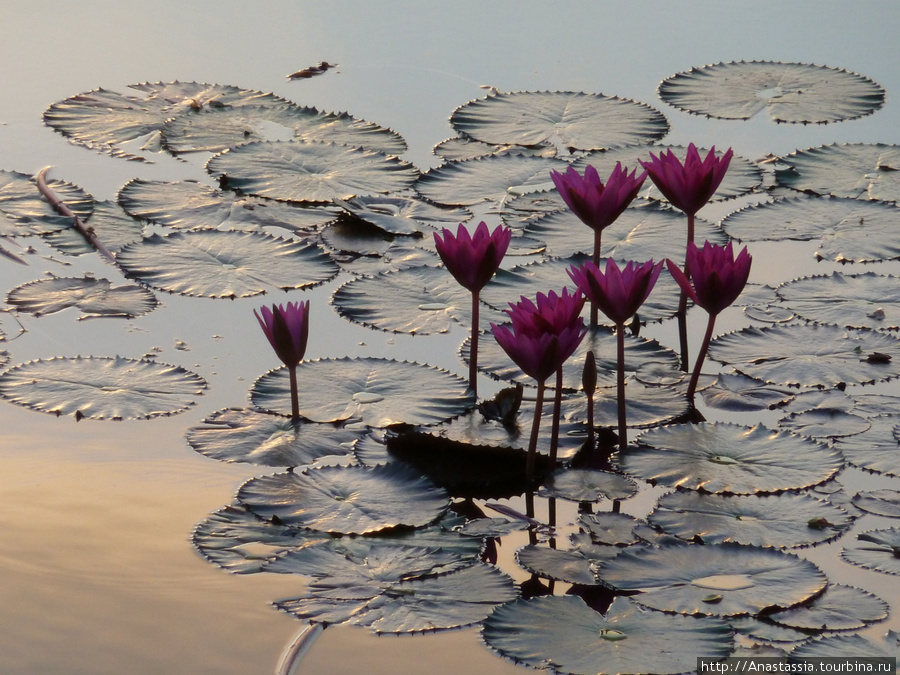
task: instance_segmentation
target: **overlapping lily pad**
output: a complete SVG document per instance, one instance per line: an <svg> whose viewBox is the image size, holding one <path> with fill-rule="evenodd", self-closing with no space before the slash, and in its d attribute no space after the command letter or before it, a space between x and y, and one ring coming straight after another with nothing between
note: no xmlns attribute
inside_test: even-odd
<svg viewBox="0 0 900 675"><path fill-rule="evenodd" d="M779 427L808 437L825 439L849 436L862 433L870 428L871 422L863 417L839 409L827 408L817 408L811 410L791 414L777 421Z"/></svg>
<svg viewBox="0 0 900 675"><path fill-rule="evenodd" d="M808 642L793 649L790 653L790 658L794 659L831 658L839 659L846 658L848 654L853 654L857 658L896 658L900 647L900 638L896 632L889 630L882 640L874 641L860 635L830 635Z"/></svg>
<svg viewBox="0 0 900 675"><path fill-rule="evenodd" d="M858 492L852 499L852 503L858 508L866 512L886 517L900 518L900 491L887 489Z"/></svg>
<svg viewBox="0 0 900 675"><path fill-rule="evenodd" d="M827 276L817 276L798 279L780 285L776 291L786 307L804 319L822 323L831 323L845 327L896 330L900 329L900 277L869 272L857 275L846 275L836 271Z"/></svg>
<svg viewBox="0 0 900 675"><path fill-rule="evenodd" d="M672 674L691 671L696 668L697 654L709 655L713 659L727 657L733 646L730 627L722 621L711 617L672 616L642 609L630 599L618 596L604 615L597 612L576 596L550 596L518 601L498 607L484 623L482 637L489 647L513 661L534 668L578 675L622 675L634 673Z"/></svg>
<svg viewBox="0 0 900 675"><path fill-rule="evenodd" d="M445 226L456 232L456 225L472 218L472 213L466 209L439 206L420 199L401 197L366 196L353 198L339 204L353 216L369 223L390 234L403 235L422 235L424 224L436 227ZM426 232L426 239L431 233Z"/></svg>
<svg viewBox="0 0 900 675"><path fill-rule="evenodd" d="M494 155L517 154L531 156L554 157L558 155L557 148L549 143L536 146L527 146L503 144L490 144L465 137L453 137L445 140L437 144L433 149L433 153L444 160L451 161L472 159Z"/></svg>
<svg viewBox="0 0 900 675"><path fill-rule="evenodd" d="M144 224L127 213L116 202L103 201L94 203L94 208L86 225L94 236L106 249L114 254L127 244L139 241L143 238ZM67 228L41 235L43 240L67 256L78 256L95 253L97 249L73 226Z"/></svg>
<svg viewBox="0 0 900 675"><path fill-rule="evenodd" d="M61 215L42 197L33 176L15 171L0 170L0 235L11 236L42 235L72 227L71 217ZM80 188L72 184L54 180L47 183L50 188L80 219L86 219L91 215L94 203L92 198Z"/></svg>
<svg viewBox="0 0 900 675"><path fill-rule="evenodd" d="M261 233L211 230L198 230L151 236L137 243L125 246L116 258L128 276L161 290L184 295L219 298L247 297L277 290L309 288L329 280L338 274L337 266L320 247L294 239L284 239Z"/></svg>
<svg viewBox="0 0 900 675"><path fill-rule="evenodd" d="M779 624L798 629L819 631L850 630L862 628L868 624L884 620L888 617L889 609L888 604L870 593L857 588L840 584L833 584L828 586L824 593L810 604L776 612L767 617Z"/></svg>
<svg viewBox="0 0 900 675"><path fill-rule="evenodd" d="M720 373L713 385L702 390L701 394L706 405L711 407L728 411L743 412L763 410L776 407L785 403L795 396L796 390L787 387L770 385L760 380L736 373Z"/></svg>
<svg viewBox="0 0 900 675"><path fill-rule="evenodd" d="M78 419L143 419L175 414L183 411L196 403L196 398L204 393L207 384L201 377L183 368L151 361L130 359L119 357L81 357L71 358L58 357L49 359L32 361L11 368L0 376L0 395L9 401L34 410L59 415L73 414Z"/></svg>
<svg viewBox="0 0 900 675"><path fill-rule="evenodd" d="M844 263L855 262L874 262L900 258L900 207L883 202L868 202L846 197L822 198L783 198L773 202L748 207L727 216L722 222L722 227L730 236L744 241L779 240L819 241L816 256L821 259Z"/></svg>
<svg viewBox="0 0 900 675"><path fill-rule="evenodd" d="M897 174L900 163L900 145L848 143L827 145L797 151L781 158L791 169L778 173L779 183L797 190L823 195L894 202L900 201L900 178Z"/></svg>
<svg viewBox="0 0 900 675"><path fill-rule="evenodd" d="M445 492L406 466L397 462L372 468L356 466L331 466L253 478L238 490L238 500L251 511L265 520L273 520L294 527L301 527L326 532L346 534L365 534L401 526L421 527L437 520L447 509L449 502Z"/></svg>
<svg viewBox="0 0 900 675"><path fill-rule="evenodd" d="M900 417L893 415L883 415L870 418L871 428L864 432L850 437L836 439L835 447L839 449L850 464L865 470L895 476L900 476L900 445L895 435L895 430L900 422Z"/></svg>
<svg viewBox="0 0 900 675"><path fill-rule="evenodd" d="M597 575L602 582L619 591L640 591L632 600L642 605L667 612L727 616L759 613L766 610L793 607L820 593L827 585L827 578L814 563L773 549L733 544L709 544L704 546L684 544L659 548L626 549L615 558L598 564Z"/></svg>
<svg viewBox="0 0 900 675"><path fill-rule="evenodd" d="M858 534L858 543L844 548L841 553L841 558L845 561L864 568L894 575L900 575L900 526L888 529L872 530Z"/></svg>
<svg viewBox="0 0 900 675"><path fill-rule="evenodd" d="M577 551L563 550L537 545L528 545L518 549L515 553L515 558L520 567L531 573L541 577L567 583L589 586L598 584L591 567L591 561Z"/></svg>
<svg viewBox="0 0 900 675"><path fill-rule="evenodd" d="M7 303L14 306L20 311L38 316L50 314L75 306L84 314L79 318L100 317L114 317L131 318L151 312L159 304L152 292L141 286L131 285L113 286L109 280L90 277L72 278L54 277L30 282L12 289L7 297Z"/></svg>
<svg viewBox="0 0 900 675"><path fill-rule="evenodd" d="M628 477L610 472L595 470L569 468L557 471L550 475L545 481L542 488L542 493L546 496L581 502L593 502L605 499L621 500L634 496L637 492L637 485Z"/></svg>
<svg viewBox="0 0 900 675"><path fill-rule="evenodd" d="M579 92L551 91L521 91L508 93L500 93L466 103L451 114L450 123L460 133L486 143L534 146L549 142L574 150L606 150L618 146L650 143L663 137L668 131L668 124L660 112L644 104L617 97Z"/></svg>
<svg viewBox="0 0 900 675"><path fill-rule="evenodd" d="M621 467L627 473L658 484L717 493L754 494L804 488L823 482L837 473L843 465L843 458L838 451L806 438L784 431L773 431L760 425L749 427L728 423L676 424L651 430L637 437L637 445L618 457Z"/></svg>
<svg viewBox="0 0 900 675"><path fill-rule="evenodd" d="M708 352L711 359L730 365L743 374L773 384L803 387L831 388L851 384L865 384L888 380L900 374L900 340L893 336L872 330L846 330L833 325L795 324L760 328L751 327L715 338L711 343Z"/></svg>
<svg viewBox="0 0 900 675"><path fill-rule="evenodd" d="M604 513L582 513L578 518L577 522L581 531L587 533L591 541L596 545L627 546L637 543L639 539L636 533L636 529L645 523L627 514L616 512L606 512Z"/></svg>
<svg viewBox="0 0 900 675"><path fill-rule="evenodd" d="M689 113L715 118L747 120L766 108L772 120L781 123L825 123L843 121L869 115L884 105L885 90L867 77L841 69L811 64L762 61L742 61L707 65L676 74L664 80L659 87L660 99Z"/></svg>
<svg viewBox="0 0 900 675"><path fill-rule="evenodd" d="M415 363L375 358L339 358L304 362L297 368L300 414L305 418L319 422L336 422L353 418L373 427L384 427L397 424L431 425L461 414L474 405L474 398L465 380L444 370ZM259 377L251 391L251 399L255 406L283 414L289 414L291 408L288 369L280 368Z"/></svg>
<svg viewBox="0 0 900 675"><path fill-rule="evenodd" d="M330 202L337 199L348 199L356 196L400 192L411 187L418 177L418 169L396 157L356 147L312 141L259 141L234 148L214 156L207 164L207 170L230 188L244 193L283 201L306 202Z"/></svg>
<svg viewBox="0 0 900 675"><path fill-rule="evenodd" d="M786 493L774 495L712 495L686 491L676 491L661 497L656 508L648 517L650 523L684 540L711 543L731 542L765 547L788 548L818 544L840 537L852 524L853 519L846 511L805 494Z"/></svg>
<svg viewBox="0 0 900 675"><path fill-rule="evenodd" d="M118 199L123 208L131 215L177 229L228 229L250 231L267 227L303 233L313 230L333 221L339 212L334 208L311 207L303 208L297 205L240 195L230 191L218 190L204 184L192 181L165 182L135 179L129 182L119 192Z"/></svg>

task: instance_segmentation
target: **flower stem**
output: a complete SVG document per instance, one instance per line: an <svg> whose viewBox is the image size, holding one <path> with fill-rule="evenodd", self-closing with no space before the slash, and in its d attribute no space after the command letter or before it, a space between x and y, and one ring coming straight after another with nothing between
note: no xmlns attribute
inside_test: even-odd
<svg viewBox="0 0 900 675"><path fill-rule="evenodd" d="M616 326L617 344L617 399L619 439L619 446L621 453L627 449L627 434L625 400L625 357L624 324L620 324Z"/></svg>
<svg viewBox="0 0 900 675"><path fill-rule="evenodd" d="M592 257L592 261L595 266L599 267L600 262L601 240L601 231L595 229L594 234L594 245ZM599 315L598 308L592 300L590 306L590 327L597 327L599 320Z"/></svg>
<svg viewBox="0 0 900 675"><path fill-rule="evenodd" d="M472 291L472 330L470 343L469 366L469 387L477 398L477 359L479 332L479 291Z"/></svg>
<svg viewBox="0 0 900 675"><path fill-rule="evenodd" d="M288 366L289 373L292 416L292 420L296 421L300 417L299 410L298 391L296 370L296 366Z"/></svg>
<svg viewBox="0 0 900 675"><path fill-rule="evenodd" d="M716 319L716 314L710 314L706 331L690 381L687 393L688 400L693 408L695 393L703 363L705 359L712 336Z"/></svg>
<svg viewBox="0 0 900 675"><path fill-rule="evenodd" d="M563 376L563 370L561 364L556 373L556 383L552 423L550 451L550 463L551 467L555 466L557 458L560 424Z"/></svg>
<svg viewBox="0 0 900 675"><path fill-rule="evenodd" d="M540 423L542 413L545 385L544 381L538 382L538 388L535 407L535 412L533 420L526 463L526 480L530 483L533 477L536 463L536 452Z"/></svg>
<svg viewBox="0 0 900 675"><path fill-rule="evenodd" d="M678 309L676 314L678 321L679 339L681 350L681 371L688 372L689 361L688 344L688 335L686 319L687 301L687 295L682 289L680 296ZM687 243L685 249L685 254L690 243L694 242L695 226L695 214L688 212L687 217L688 221L687 226ZM690 277L687 262L685 262L684 274Z"/></svg>

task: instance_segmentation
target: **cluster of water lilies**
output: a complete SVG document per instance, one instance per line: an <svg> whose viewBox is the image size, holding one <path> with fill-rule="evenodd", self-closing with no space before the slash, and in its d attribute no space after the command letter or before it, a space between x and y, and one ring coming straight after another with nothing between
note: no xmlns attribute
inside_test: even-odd
<svg viewBox="0 0 900 675"><path fill-rule="evenodd" d="M748 279L752 258L745 247L736 257L730 243L723 247L706 241L701 248L694 243L694 217L721 184L733 155L730 149L719 158L713 147L704 159L692 143L683 162L670 150L641 163L644 171L640 176L617 163L604 184L595 168L589 165L581 175L571 166L566 173L551 171L551 176L566 205L594 232L593 259L567 270L576 290L550 291L509 303L509 324L490 323L494 338L516 365L537 383L537 398L526 462L526 476L532 478L547 379L556 374L557 379L550 452L551 465L556 461L563 364L573 355L588 331L581 314L586 301L591 301L591 325L596 325L599 311L614 323L617 339L618 444L621 451L627 449L627 426L625 402L625 324L648 298L662 271L664 261L627 262L621 267L611 258L601 270L600 245L602 231L614 222L636 197L648 175L669 201L687 215L687 246L684 269L667 259L665 265L682 290L678 315L682 346L682 368L687 371L686 308L688 297L709 314L707 329L685 394L692 404L717 315L737 299ZM447 270L472 296L472 320L469 359L469 388L477 394L479 319L479 294L500 267L513 235L510 227L498 226L492 232L483 220L471 234L462 223L455 233L446 228L433 235L437 251ZM264 308L257 317L268 339L289 372L293 417L298 418L296 368L304 356L307 338L309 302ZM592 410L595 360L590 352L585 365L584 387Z"/></svg>

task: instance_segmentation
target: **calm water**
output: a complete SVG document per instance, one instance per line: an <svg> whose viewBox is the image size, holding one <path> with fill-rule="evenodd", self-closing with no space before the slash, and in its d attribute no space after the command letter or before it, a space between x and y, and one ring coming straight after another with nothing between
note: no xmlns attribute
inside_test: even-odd
<svg viewBox="0 0 900 675"><path fill-rule="evenodd" d="M664 110L673 129L666 142L728 147L751 159L837 141L900 143L900 77L895 42L900 26L900 5L894 2L540 2L195 2L0 2L0 168L31 173L53 164L52 176L78 184L98 199L111 199L129 179L204 179L200 162L162 161L151 166L115 159L70 144L41 124L41 113L50 103L98 87L120 91L133 82L181 79L231 84L270 92L325 110L342 110L395 129L409 141L408 159L424 169L437 164L430 148L453 134L446 120L455 107L484 94L483 84L506 90L580 90L634 98ZM136 358L158 349L158 360L188 367L210 381L210 389L193 410L168 419L115 423L57 419L0 402L0 673L29 673L269 673L301 623L268 607L270 601L296 592L300 582L277 575L231 576L198 558L187 541L194 524L230 500L239 483L263 470L222 464L197 455L182 441L185 430L219 408L244 405L253 379L277 365L250 313L262 300L222 301L161 296L162 308L135 321L76 321L72 310L39 319L24 317L21 337L13 319L3 320L12 364L53 356L118 355ZM884 86L889 96L884 109L861 120L819 127L775 126L762 117L745 123L711 121L677 112L656 99L658 81L690 67L728 60L783 60L830 65L862 73ZM424 673L482 673L518 671L481 647L473 630L420 638L374 638L360 630L333 627L319 639L303 664L307 673ZM454 353L464 336L461 330L425 341L367 330L340 320L327 303L327 296L346 276L314 293L309 357L368 355L414 358L465 373ZM88 270L115 279L115 272L92 257L64 267L58 260L38 259L28 269L0 260L0 289L6 290L49 273L74 277ZM825 268L797 269L793 247L757 248L752 281L769 283ZM288 82L286 74L325 59L341 67L316 79ZM848 566L834 561L834 546L808 553L828 572L846 574ZM860 570L852 581L882 595L889 580ZM869 490L890 483L854 475ZM871 517L865 529L893 524ZM514 546L506 546L502 556L509 563Z"/></svg>

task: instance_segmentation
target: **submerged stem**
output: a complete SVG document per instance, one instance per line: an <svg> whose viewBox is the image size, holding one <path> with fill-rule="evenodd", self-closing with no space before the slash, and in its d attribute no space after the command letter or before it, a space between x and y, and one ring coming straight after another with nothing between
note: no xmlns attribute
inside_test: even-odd
<svg viewBox="0 0 900 675"><path fill-rule="evenodd" d="M680 295L678 310L676 314L678 321L679 339L681 351L681 371L688 372L689 364L688 341L688 335L686 319L687 301L687 295L683 289ZM689 213L687 215L688 222L687 225L687 242L685 250L686 257L688 246L694 241L695 227L695 214ZM685 256L685 264L684 271L685 275L689 277L690 275Z"/></svg>
<svg viewBox="0 0 900 675"><path fill-rule="evenodd" d="M616 329L617 341L617 396L619 448L622 453L627 449L627 435L625 401L625 358L624 323L617 325Z"/></svg>
<svg viewBox="0 0 900 675"><path fill-rule="evenodd" d="M290 382L290 388L292 416L292 420L296 421L300 417L299 410L298 390L296 370L296 366L290 366L288 367Z"/></svg>
<svg viewBox="0 0 900 675"><path fill-rule="evenodd" d="M550 463L551 467L555 466L558 452L560 422L563 378L563 370L561 364L556 372L556 383L553 412L551 433L550 456Z"/></svg>
<svg viewBox="0 0 900 675"><path fill-rule="evenodd" d="M592 257L592 261L595 266L599 267L600 261L601 239L601 231L595 229L594 234L594 245ZM597 327L599 320L599 315L598 308L592 300L590 302L590 327Z"/></svg>
<svg viewBox="0 0 900 675"><path fill-rule="evenodd" d="M534 475L536 460L536 450L544 397L545 383L543 380L538 383L538 388L535 407L535 412L533 420L526 463L526 480L530 483ZM533 514L528 515L533 516Z"/></svg>
<svg viewBox="0 0 900 675"><path fill-rule="evenodd" d="M712 336L716 319L716 314L710 314L706 331L691 377L687 393L688 400L693 407L694 397L702 366L705 359Z"/></svg>

